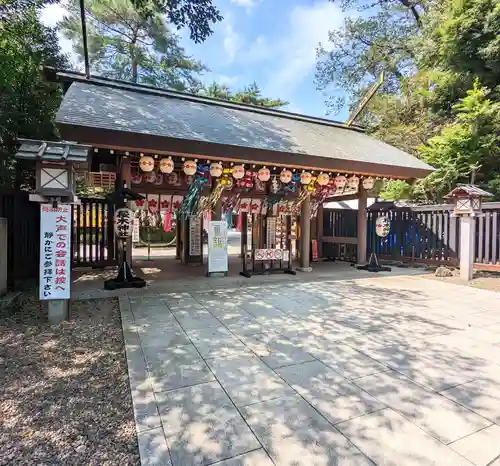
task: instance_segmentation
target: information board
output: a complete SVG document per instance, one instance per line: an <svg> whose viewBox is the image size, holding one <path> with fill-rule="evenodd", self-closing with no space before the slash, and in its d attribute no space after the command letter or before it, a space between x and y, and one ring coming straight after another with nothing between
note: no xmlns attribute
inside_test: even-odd
<svg viewBox="0 0 500 466"><path fill-rule="evenodd" d="M63 204L59 204L56 208L51 204L41 204L40 235L40 300L51 300L70 299L71 271L71 242L72 220L71 205Z"/></svg>
<svg viewBox="0 0 500 466"><path fill-rule="evenodd" d="M228 258L227 223L224 221L209 221L208 238L208 273L226 273L228 270Z"/></svg>
<svg viewBox="0 0 500 466"><path fill-rule="evenodd" d="M191 216L189 219L189 252L190 256L201 256L201 221L200 217L196 216Z"/></svg>

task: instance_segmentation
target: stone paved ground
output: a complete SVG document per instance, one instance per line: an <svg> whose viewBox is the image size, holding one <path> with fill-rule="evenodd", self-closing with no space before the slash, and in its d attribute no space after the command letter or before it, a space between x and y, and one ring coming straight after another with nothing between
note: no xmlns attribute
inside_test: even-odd
<svg viewBox="0 0 500 466"><path fill-rule="evenodd" d="M120 298L142 465L180 465L217 464L223 466L311 465L320 466L341 465L428 466L493 465L500 454L500 294L413 277L378 277L358 280L279 284L222 290L169 293Z"/></svg>

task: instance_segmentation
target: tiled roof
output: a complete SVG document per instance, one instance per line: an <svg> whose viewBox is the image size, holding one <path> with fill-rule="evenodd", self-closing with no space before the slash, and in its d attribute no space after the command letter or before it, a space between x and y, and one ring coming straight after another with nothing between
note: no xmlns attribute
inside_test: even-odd
<svg viewBox="0 0 500 466"><path fill-rule="evenodd" d="M463 184L465 185L460 185L453 189L445 198L450 198L463 193L473 196L490 197L494 195L474 185L469 185Z"/></svg>
<svg viewBox="0 0 500 466"><path fill-rule="evenodd" d="M16 155L17 158L57 162L86 162L91 147L67 142L44 141L27 139L19 139L21 145Z"/></svg>
<svg viewBox="0 0 500 466"><path fill-rule="evenodd" d="M292 154L304 154L326 158L394 166L418 170L432 171L431 167L409 154L363 133L359 128L350 128L338 123L245 105L215 101L198 97L152 90L136 89L132 86L85 82L76 82L70 85L57 114L56 123L62 124L154 135L180 139L276 151Z"/></svg>

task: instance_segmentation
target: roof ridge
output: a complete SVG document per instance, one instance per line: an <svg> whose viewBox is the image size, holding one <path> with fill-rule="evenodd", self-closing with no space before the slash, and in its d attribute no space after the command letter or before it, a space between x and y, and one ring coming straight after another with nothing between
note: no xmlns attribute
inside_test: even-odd
<svg viewBox="0 0 500 466"><path fill-rule="evenodd" d="M63 80L81 82L92 85L105 86L146 94L155 95L187 101L205 104L262 114L288 119L301 121L365 133L364 128L356 125L349 126L343 123L323 118L310 116L282 110L265 108L249 104L235 102L176 91L158 88L151 86L140 84L136 84L104 77L92 77L88 78L82 73L71 71L57 71L47 67L45 68L55 73L58 80Z"/></svg>

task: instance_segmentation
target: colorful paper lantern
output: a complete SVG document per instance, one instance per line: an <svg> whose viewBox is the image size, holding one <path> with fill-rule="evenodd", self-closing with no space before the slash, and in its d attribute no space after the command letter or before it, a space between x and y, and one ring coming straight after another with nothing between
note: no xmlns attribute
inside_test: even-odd
<svg viewBox="0 0 500 466"><path fill-rule="evenodd" d="M232 175L234 179L238 180L242 179L245 175L245 170L243 165L235 165L232 169Z"/></svg>
<svg viewBox="0 0 500 466"><path fill-rule="evenodd" d="M212 163L210 166L210 175L213 177L217 178L221 176L223 172L223 168L221 163L215 162L217 163Z"/></svg>
<svg viewBox="0 0 500 466"><path fill-rule="evenodd" d="M280 180L282 183L287 184L291 182L293 174L292 173L290 170L283 170L280 175Z"/></svg>
<svg viewBox="0 0 500 466"><path fill-rule="evenodd" d="M270 171L268 168L264 167L260 169L259 170L257 175L259 180L263 182L267 182L270 178Z"/></svg>
<svg viewBox="0 0 500 466"><path fill-rule="evenodd" d="M195 175L197 170L197 164L195 161L191 160L187 161L185 161L183 165L183 170L186 175L191 176Z"/></svg>
<svg viewBox="0 0 500 466"><path fill-rule="evenodd" d="M374 188L375 183L375 179L371 177L367 177L362 180L362 185L365 190L370 190Z"/></svg>
<svg viewBox="0 0 500 466"><path fill-rule="evenodd" d="M139 161L139 166L142 171L146 172L150 172L154 170L155 162L153 157L147 156L142 156Z"/></svg>
<svg viewBox="0 0 500 466"><path fill-rule="evenodd" d="M311 182L312 178L312 174L309 172L305 171L303 172L302 172L300 176L300 180L301 184L306 185L307 185Z"/></svg>
<svg viewBox="0 0 500 466"><path fill-rule="evenodd" d="M342 175L339 175L335 177L334 182L334 186L338 189L343 189L345 186L347 182L347 178L346 177Z"/></svg>
<svg viewBox="0 0 500 466"><path fill-rule="evenodd" d="M347 182L347 186L352 189L356 189L359 187L360 179L355 175L353 175L353 176L349 178Z"/></svg>
<svg viewBox="0 0 500 466"><path fill-rule="evenodd" d="M174 168L174 163L172 159L170 158L164 158L160 160L159 164L159 168L162 173L169 174L173 172Z"/></svg>
<svg viewBox="0 0 500 466"><path fill-rule="evenodd" d="M326 173L320 173L317 178L317 183L321 186L325 186L329 184L330 178L328 174Z"/></svg>

